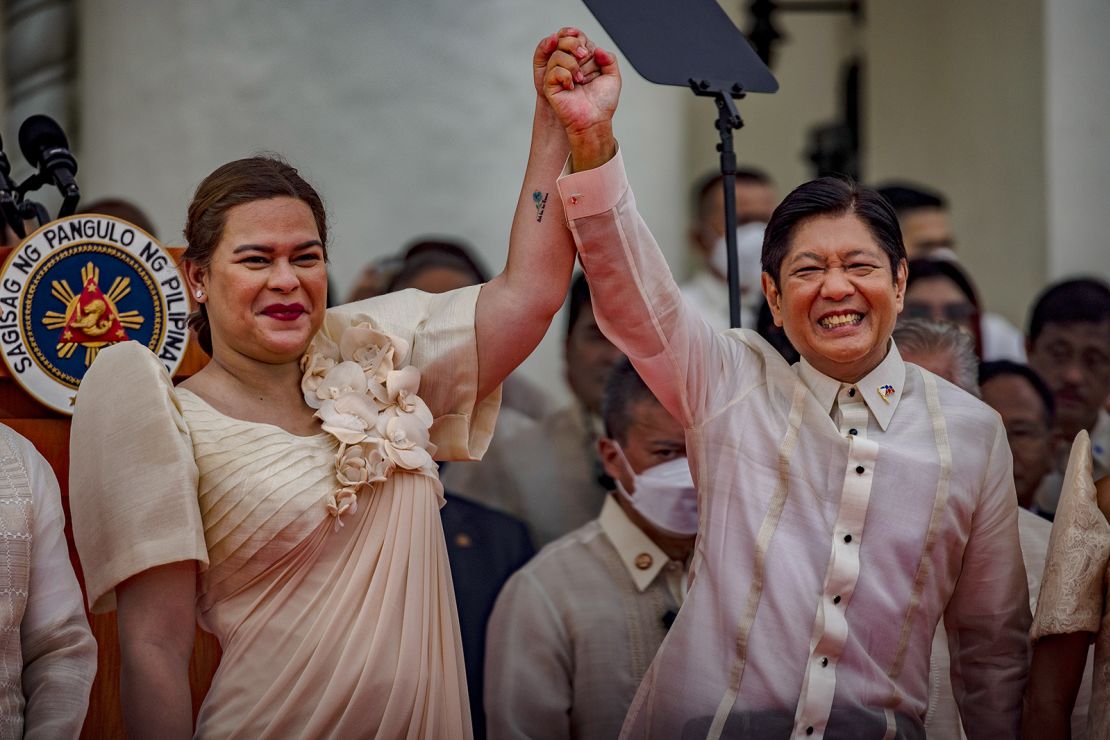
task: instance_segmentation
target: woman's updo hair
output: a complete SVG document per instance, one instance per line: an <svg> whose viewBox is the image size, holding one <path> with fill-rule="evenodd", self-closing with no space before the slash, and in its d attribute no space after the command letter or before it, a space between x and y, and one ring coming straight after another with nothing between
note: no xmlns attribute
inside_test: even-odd
<svg viewBox="0 0 1110 740"><path fill-rule="evenodd" d="M184 233L187 246L181 258L204 267L209 266L223 233L228 211L233 207L255 201L281 197L292 197L305 202L312 212L326 255L327 237L327 219L322 201L316 190L301 177L298 170L274 155L259 155L230 162L221 166L205 178L198 186L188 210ZM205 305L200 303L199 310L189 316L189 325L195 332L202 348L208 355L212 353L211 334Z"/></svg>

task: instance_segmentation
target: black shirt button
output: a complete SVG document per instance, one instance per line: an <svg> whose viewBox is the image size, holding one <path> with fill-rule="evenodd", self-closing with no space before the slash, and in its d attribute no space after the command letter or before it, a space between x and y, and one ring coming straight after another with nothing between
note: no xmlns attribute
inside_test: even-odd
<svg viewBox="0 0 1110 740"><path fill-rule="evenodd" d="M849 430L849 434L854 436L859 434L858 433L858 429L853 428Z"/></svg>
<svg viewBox="0 0 1110 740"><path fill-rule="evenodd" d="M833 603L835 604L839 604L841 600L841 596L840 595L836 595L833 599Z"/></svg>
<svg viewBox="0 0 1110 740"><path fill-rule="evenodd" d="M856 394L856 389L853 387L848 390L848 395L853 398Z"/></svg>
<svg viewBox="0 0 1110 740"><path fill-rule="evenodd" d="M851 543L852 539L852 535L850 534L846 534L843 539L845 543Z"/></svg>
<svg viewBox="0 0 1110 740"><path fill-rule="evenodd" d="M865 470L865 469L862 465L855 468L855 472L860 475L864 474Z"/></svg>
<svg viewBox="0 0 1110 740"><path fill-rule="evenodd" d="M808 735L812 735L814 733L814 729L812 726L808 726L805 731L807 736Z"/></svg>
<svg viewBox="0 0 1110 740"><path fill-rule="evenodd" d="M821 660L821 666L823 667L827 667L828 663L828 658L826 657L822 657Z"/></svg>

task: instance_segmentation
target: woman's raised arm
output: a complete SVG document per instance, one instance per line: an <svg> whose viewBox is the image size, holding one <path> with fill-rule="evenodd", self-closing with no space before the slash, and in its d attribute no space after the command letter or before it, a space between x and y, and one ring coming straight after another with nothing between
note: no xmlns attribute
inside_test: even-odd
<svg viewBox="0 0 1110 740"><path fill-rule="evenodd" d="M554 54L564 54L584 61L580 72L587 78L593 74L592 45L577 29L565 28L539 42L533 59L536 100L530 154L511 229L509 252L504 270L483 287L477 303L476 328L478 355L478 399L484 398L496 388L509 373L527 357L543 337L552 319L564 302L574 264L575 248L555 186L569 153L566 133L543 96L542 83L549 58Z"/></svg>

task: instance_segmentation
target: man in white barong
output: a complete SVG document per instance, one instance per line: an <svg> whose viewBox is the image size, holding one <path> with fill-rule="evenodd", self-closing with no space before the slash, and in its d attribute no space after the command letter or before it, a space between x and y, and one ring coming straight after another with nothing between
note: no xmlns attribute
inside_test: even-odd
<svg viewBox="0 0 1110 740"><path fill-rule="evenodd" d="M716 332L685 306L666 264L636 207L610 125L621 87L615 55L597 50L602 74L588 82L579 69L585 50L576 55L556 52L547 66L544 92L568 135L572 157L558 187L589 283L600 328L626 353L661 403L686 427L690 465L699 490L699 529L687 599L638 691L622 730L622 737L921 738L927 705L931 637L942 615L948 630L954 691L969 738L1016 737L1028 656L1029 607L1020 549L1010 452L998 414L960 390L903 361L890 338L904 295L907 262L895 214L880 196L840 180L822 179L800 186L776 210L767 228L762 255L764 292L774 315L803 359L793 367L751 330Z"/></svg>
<svg viewBox="0 0 1110 740"><path fill-rule="evenodd" d="M0 425L0 626L0 738L75 738L81 733L96 668L96 645L85 615L81 592L71 563L64 530L65 521L58 482L49 464L28 440L5 425Z"/></svg>

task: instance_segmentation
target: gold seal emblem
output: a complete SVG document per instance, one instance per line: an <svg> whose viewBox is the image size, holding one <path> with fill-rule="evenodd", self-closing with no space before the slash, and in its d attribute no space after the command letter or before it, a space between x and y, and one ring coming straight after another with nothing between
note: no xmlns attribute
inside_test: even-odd
<svg viewBox="0 0 1110 740"><path fill-rule="evenodd" d="M84 364L88 368L100 349L110 343L128 340L127 328L136 329L142 326L144 318L137 309L120 313L116 305L131 292L130 278L123 276L116 277L107 293L103 293L99 286L100 269L89 261L81 271L83 286L80 294L76 294L65 280L52 280L50 293L65 305L65 312L47 311L41 322L51 330L62 329L56 349L59 358L71 358L79 345L85 348Z"/></svg>

